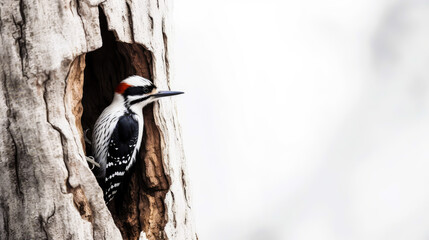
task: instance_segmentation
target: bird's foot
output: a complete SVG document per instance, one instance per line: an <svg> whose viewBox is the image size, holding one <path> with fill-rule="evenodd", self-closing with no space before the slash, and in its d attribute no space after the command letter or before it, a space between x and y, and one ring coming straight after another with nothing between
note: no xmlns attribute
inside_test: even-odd
<svg viewBox="0 0 429 240"><path fill-rule="evenodd" d="M89 166L93 166L89 168L92 170L95 168L93 167L97 167L100 168L100 164L95 161L93 156L86 156L87 163L88 161L91 165Z"/></svg>

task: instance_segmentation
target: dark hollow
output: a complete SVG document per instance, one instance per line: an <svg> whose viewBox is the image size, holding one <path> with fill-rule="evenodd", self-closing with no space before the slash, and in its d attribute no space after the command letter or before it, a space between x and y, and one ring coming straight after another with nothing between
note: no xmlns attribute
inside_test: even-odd
<svg viewBox="0 0 429 240"><path fill-rule="evenodd" d="M114 94L114 90L120 81L131 75L137 75L142 76L148 79L152 79L151 68L151 53L142 46L138 44L131 44L118 42L113 32L108 30L106 18L101 8L99 8L101 33L103 44L101 48L86 54L85 62L83 96L82 100L83 110L83 114L81 120L82 127L84 131L88 129L87 137L91 139L92 130L96 120L103 110L111 103ZM140 199L142 193L144 197L151 192L144 175L145 163L141 159L137 159L137 163L131 176L129 182L123 185L127 187L119 198L109 204L109 208L111 212L116 224L121 231L124 239L137 239L139 234L143 227L149 228L148 223L143 223L140 219L142 214L137 206L142 204ZM142 144L144 145L147 138L147 129L156 129L153 117L153 104L144 108L145 128L145 132ZM86 144L86 156L92 156L90 144ZM162 200L165 196L165 190L156 196ZM141 146L140 156L144 156L145 152L145 146ZM155 139L159 139L159 132L154 133ZM167 181L165 178L163 182L164 189ZM160 225L162 227L166 224L162 222Z"/></svg>
<svg viewBox="0 0 429 240"><path fill-rule="evenodd" d="M83 130L89 129L87 136L90 138L93 126L101 112L112 102L114 90L120 81L129 76L138 75L151 79L148 57L151 57L146 50L141 46L137 44L132 44L117 42L113 32L108 31L106 18L102 11L100 11L100 21L101 33L103 44L101 48L86 54L86 67L84 71L84 84L82 104L84 110L81 121ZM90 155L90 146L86 146L87 155Z"/></svg>

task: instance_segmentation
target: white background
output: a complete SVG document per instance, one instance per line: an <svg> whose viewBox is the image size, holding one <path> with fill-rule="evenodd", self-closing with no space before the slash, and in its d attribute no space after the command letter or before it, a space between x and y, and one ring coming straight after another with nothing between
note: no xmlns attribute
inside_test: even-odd
<svg viewBox="0 0 429 240"><path fill-rule="evenodd" d="M176 98L182 127L193 199L193 208L199 239L210 240L344 239L429 239L429 1L345 0L264 1L224 0L182 0L174 2L173 15L174 33L173 46L174 90L182 90L187 93Z"/></svg>

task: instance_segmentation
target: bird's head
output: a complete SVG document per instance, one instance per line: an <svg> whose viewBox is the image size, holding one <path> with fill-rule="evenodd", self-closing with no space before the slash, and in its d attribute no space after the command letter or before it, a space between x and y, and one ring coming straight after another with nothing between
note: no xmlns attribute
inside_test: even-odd
<svg viewBox="0 0 429 240"><path fill-rule="evenodd" d="M171 96L181 94L184 92L174 91L158 91L155 85L149 80L139 76L130 76L119 83L115 90L115 98L121 96L127 106L133 108L142 108L148 104L157 100L163 97Z"/></svg>

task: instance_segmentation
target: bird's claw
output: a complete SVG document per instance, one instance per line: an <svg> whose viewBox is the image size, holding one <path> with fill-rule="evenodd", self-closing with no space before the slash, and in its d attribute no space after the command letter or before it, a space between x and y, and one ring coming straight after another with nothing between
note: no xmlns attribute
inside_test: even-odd
<svg viewBox="0 0 429 240"><path fill-rule="evenodd" d="M100 168L100 164L98 163L94 160L94 157L90 156L86 156L86 160L93 165L91 166L93 167L90 167L91 170L95 169L93 168L96 167Z"/></svg>

